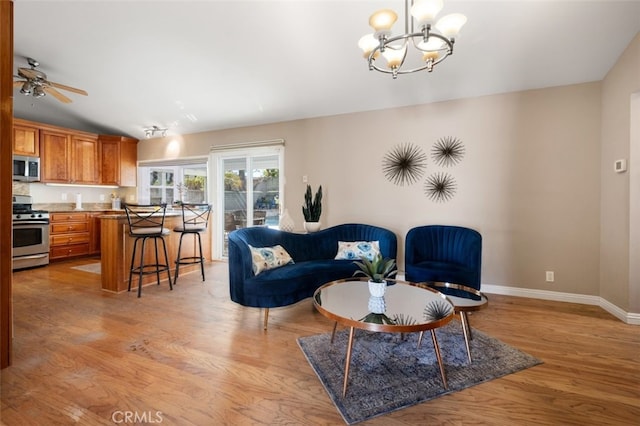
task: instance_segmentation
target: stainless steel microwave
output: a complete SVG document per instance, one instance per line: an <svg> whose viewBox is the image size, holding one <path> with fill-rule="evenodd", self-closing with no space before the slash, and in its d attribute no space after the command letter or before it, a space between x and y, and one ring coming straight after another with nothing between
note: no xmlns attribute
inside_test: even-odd
<svg viewBox="0 0 640 426"><path fill-rule="evenodd" d="M35 157L13 155L13 181L20 181L35 182L40 181L40 157Z"/></svg>

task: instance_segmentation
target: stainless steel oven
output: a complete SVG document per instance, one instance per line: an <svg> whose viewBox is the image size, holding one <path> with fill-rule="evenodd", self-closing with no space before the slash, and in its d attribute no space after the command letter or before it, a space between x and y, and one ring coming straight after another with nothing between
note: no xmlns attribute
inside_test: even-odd
<svg viewBox="0 0 640 426"><path fill-rule="evenodd" d="M13 240L13 270L45 265L49 264L49 212L40 210L32 210L31 196L13 196L13 214L12 218Z"/></svg>

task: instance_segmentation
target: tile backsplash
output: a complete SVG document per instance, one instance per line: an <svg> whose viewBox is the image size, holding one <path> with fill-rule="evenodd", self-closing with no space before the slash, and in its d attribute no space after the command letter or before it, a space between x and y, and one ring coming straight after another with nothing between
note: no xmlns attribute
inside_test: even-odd
<svg viewBox="0 0 640 426"><path fill-rule="evenodd" d="M103 204L111 206L111 201L112 195L131 202L135 202L136 198L136 188L115 188L71 186L51 186L40 183L33 183L13 182L13 195L31 195L33 198L33 203L41 205L69 205L75 207L75 201L78 194L80 194L83 205L101 205Z"/></svg>

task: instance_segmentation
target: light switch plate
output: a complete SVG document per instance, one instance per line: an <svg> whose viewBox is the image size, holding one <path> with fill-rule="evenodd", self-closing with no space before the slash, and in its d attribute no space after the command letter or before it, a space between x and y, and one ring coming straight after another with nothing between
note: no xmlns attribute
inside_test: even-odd
<svg viewBox="0 0 640 426"><path fill-rule="evenodd" d="M627 169L627 161L624 159L619 159L614 162L614 171L617 173L622 173L626 171Z"/></svg>

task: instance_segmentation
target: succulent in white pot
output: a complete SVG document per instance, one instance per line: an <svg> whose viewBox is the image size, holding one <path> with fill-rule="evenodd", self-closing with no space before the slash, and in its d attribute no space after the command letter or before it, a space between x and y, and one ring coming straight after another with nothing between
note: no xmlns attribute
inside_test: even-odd
<svg viewBox="0 0 640 426"><path fill-rule="evenodd" d="M366 275L369 279L369 288L370 294L374 297L383 297L387 283L385 279L394 276L398 272L395 268L396 264L395 259L387 258L383 258L381 254L378 254L371 260L364 258L354 262L358 267L358 270L354 272L354 276L359 275Z"/></svg>

